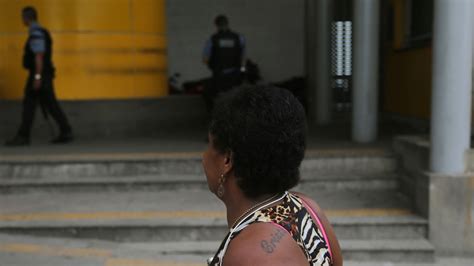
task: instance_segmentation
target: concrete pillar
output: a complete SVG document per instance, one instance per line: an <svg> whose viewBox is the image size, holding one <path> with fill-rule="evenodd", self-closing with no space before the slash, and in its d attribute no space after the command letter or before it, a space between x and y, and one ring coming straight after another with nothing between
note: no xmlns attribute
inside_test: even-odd
<svg viewBox="0 0 474 266"><path fill-rule="evenodd" d="M429 199L429 236L430 242L434 245L437 254L452 256L474 256L474 177L469 173L465 174L430 174ZM455 2L459 0L447 0ZM462 0L466 2L471 0Z"/></svg>
<svg viewBox="0 0 474 266"><path fill-rule="evenodd" d="M379 30L380 0L354 0L354 56L353 79L353 120L352 137L354 141L363 143L375 141L377 136L378 95L379 52Z"/></svg>
<svg viewBox="0 0 474 266"><path fill-rule="evenodd" d="M435 15L433 47L433 82L431 128L431 143L430 166L432 173L455 174L463 173L466 167L465 158L470 145L470 131L472 55L472 21L473 7L472 0L435 0Z"/></svg>
<svg viewBox="0 0 474 266"><path fill-rule="evenodd" d="M315 65L314 55L315 39L315 35L316 35L314 19L315 19L315 0L306 0L305 3L305 65L306 83L307 81L306 90L306 99L308 111L308 117L313 124L316 120L315 118L316 116L316 100Z"/></svg>
<svg viewBox="0 0 474 266"><path fill-rule="evenodd" d="M332 11L332 4L333 0L317 0L315 18L317 34L316 35L315 57L316 63L316 102L316 122L321 125L329 123L331 119L332 102L331 75L331 33Z"/></svg>
<svg viewBox="0 0 474 266"><path fill-rule="evenodd" d="M329 123L331 119L332 101L331 78L331 58L330 53L332 12L333 0L306 0L306 19L307 35L306 42L307 46L306 50L307 62L308 92L307 90L309 109L309 116L312 122L321 125Z"/></svg>

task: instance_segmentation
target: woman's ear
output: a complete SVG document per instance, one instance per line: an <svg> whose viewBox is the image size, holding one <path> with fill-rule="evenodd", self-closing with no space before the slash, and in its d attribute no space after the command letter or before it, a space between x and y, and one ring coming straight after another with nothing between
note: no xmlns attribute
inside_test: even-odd
<svg viewBox="0 0 474 266"><path fill-rule="evenodd" d="M229 151L224 154L224 171L226 175L230 172L232 171L233 165L233 156L232 152Z"/></svg>

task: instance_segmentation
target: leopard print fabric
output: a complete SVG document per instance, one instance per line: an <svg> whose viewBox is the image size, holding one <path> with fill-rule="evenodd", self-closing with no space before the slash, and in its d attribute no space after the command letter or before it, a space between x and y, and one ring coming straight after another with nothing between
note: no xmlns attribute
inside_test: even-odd
<svg viewBox="0 0 474 266"><path fill-rule="evenodd" d="M280 204L270 207L258 210L239 223L239 225L231 230L224 240L216 255L208 265L222 265L222 261L229 242L233 239L246 227L251 224L259 222L266 223L274 223L279 225L285 229L292 237L305 254L310 266L328 266L332 265L331 257L329 249L329 245L326 241L317 223L315 222L299 197L290 193L286 193Z"/></svg>

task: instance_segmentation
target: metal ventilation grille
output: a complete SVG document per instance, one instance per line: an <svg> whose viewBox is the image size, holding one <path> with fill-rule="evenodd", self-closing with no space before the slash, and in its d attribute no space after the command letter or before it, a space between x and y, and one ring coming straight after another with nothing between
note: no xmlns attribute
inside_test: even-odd
<svg viewBox="0 0 474 266"><path fill-rule="evenodd" d="M352 21L336 21L332 23L332 34L331 38L332 42L331 48L332 76L332 85L335 101L335 106L337 111L351 110L351 93L352 71Z"/></svg>
<svg viewBox="0 0 474 266"><path fill-rule="evenodd" d="M333 76L352 76L352 21L337 21L332 23L332 60L332 72Z"/></svg>

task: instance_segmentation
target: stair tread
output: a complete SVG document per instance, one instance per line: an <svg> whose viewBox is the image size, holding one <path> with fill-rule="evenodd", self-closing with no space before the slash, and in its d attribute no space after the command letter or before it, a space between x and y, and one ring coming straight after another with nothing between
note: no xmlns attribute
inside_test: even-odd
<svg viewBox="0 0 474 266"><path fill-rule="evenodd" d="M105 189L101 192L75 191L70 192L56 191L49 192L33 191L25 193L5 194L0 194L0 213L43 212L55 212L66 211L70 212L93 211L144 211L209 210L224 210L224 205L211 193L206 189L192 188L188 189L175 189L156 192L143 190L123 191L110 191ZM363 209L367 208L390 209L408 209L408 206L396 190L365 191L317 191L307 194L317 201L323 209Z"/></svg>
<svg viewBox="0 0 474 266"><path fill-rule="evenodd" d="M2 155L0 158L0 163L53 163L76 162L86 162L123 161L127 162L140 161L150 161L166 159L171 159L180 160L187 159L200 160L202 155L202 151L176 152L153 152L148 149L139 152L127 151L131 148L124 148L124 151L114 151L114 148L109 152L100 152L100 150L93 152L79 152L71 146L71 150L39 150L35 153L17 153L11 150L3 150ZM349 147L351 148L328 148L308 149L306 152L306 158L346 158L377 157L393 157L393 152L385 148ZM107 147L103 149L107 150Z"/></svg>
<svg viewBox="0 0 474 266"><path fill-rule="evenodd" d="M4 215L0 215L0 228L56 228L79 227L84 228L91 227L112 228L116 227L125 228L142 227L146 228L159 227L203 227L216 226L224 228L227 226L224 212L208 212L203 214L191 211L173 212L150 212L139 213L135 212L79 213L47 213ZM338 217L328 216L333 226L426 226L428 221L416 216L376 217ZM204 215L213 215L211 218Z"/></svg>
<svg viewBox="0 0 474 266"><path fill-rule="evenodd" d="M159 182L163 183L176 182L206 182L205 178L201 175L183 174L159 174L155 175L123 176L101 177L54 177L56 176L48 177L39 177L5 178L0 178L0 185L18 185L35 184L39 185L44 184L94 184L121 183L136 183L140 182L149 183Z"/></svg>
<svg viewBox="0 0 474 266"><path fill-rule="evenodd" d="M193 182L198 182L205 183L207 178L202 174L157 174L153 175L131 175L117 176L77 177L56 176L40 177L0 177L0 186L29 185L53 185L92 184L135 183L160 183ZM385 173L373 173L369 174L359 173L352 173L348 174L340 173L331 173L319 174L311 176L307 175L302 176L301 181L302 185L312 182L318 181L320 182L359 181L366 180L385 180L389 181L396 180L397 174L389 172Z"/></svg>
<svg viewBox="0 0 474 266"><path fill-rule="evenodd" d="M225 207L215 196L205 189L177 189L170 191L109 191L105 190L100 192L31 192L19 194L0 194L0 227L40 226L99 225L105 226L115 224L136 226L157 225L163 225L177 223L181 225L225 225ZM401 224L422 225L426 224L426 220L412 214L407 206L395 191L372 191L368 193L364 193L357 191L340 191L334 192L320 191L316 195L312 195L330 218L332 222L340 225L355 224Z"/></svg>
<svg viewBox="0 0 474 266"><path fill-rule="evenodd" d="M395 250L418 251L423 250L430 251L434 251L434 247L428 240L424 239L389 240L347 240L343 239L341 242L341 248L344 250L358 250L362 251L367 250L373 251L380 250Z"/></svg>
<svg viewBox="0 0 474 266"><path fill-rule="evenodd" d="M146 262L151 265L167 262L180 263L184 265L196 265L201 264L205 259L216 251L220 243L219 241L199 241L148 243L118 243L100 240L67 239L44 237L20 236L0 234L0 246L10 247L27 245L40 251L48 252L49 256L60 257L67 256L69 260L74 260L74 254L87 254L100 256L102 254L109 253L115 258L136 263L141 262L142 264ZM428 252L432 252L432 248L424 241L417 241L410 245L420 244L413 251ZM381 262L356 261L345 260L344 265L381 265ZM16 251L20 255L27 254L27 257L39 257L44 256L42 253L36 254L20 249L10 250L10 253ZM414 263L389 263L387 262L382 265L421 265L446 265L448 264ZM354 241L348 240L340 240L341 246L348 252L352 251L350 247ZM402 244L406 244L407 241L386 241L385 247L391 245L394 247ZM379 245L378 241L371 240L358 243L359 244L369 246L368 242ZM452 258L444 262L453 262ZM199 254L185 254L194 252ZM470 265L468 262L461 265ZM387 251L397 251L388 249ZM140 261L135 260L140 257Z"/></svg>
<svg viewBox="0 0 474 266"><path fill-rule="evenodd" d="M408 251L434 251L433 245L428 241L424 239L396 240L343 240L345 239L339 241L342 250L346 252L351 251L363 251L367 250L374 251L378 250L383 251L399 251L403 250ZM135 243L123 244L126 246L132 248L143 250L154 250L154 251L166 254L176 253L199 252L213 252L219 247L220 243L219 241L179 241L175 242L171 241L170 242L150 243Z"/></svg>

